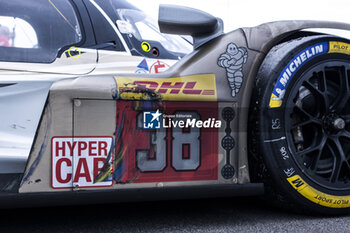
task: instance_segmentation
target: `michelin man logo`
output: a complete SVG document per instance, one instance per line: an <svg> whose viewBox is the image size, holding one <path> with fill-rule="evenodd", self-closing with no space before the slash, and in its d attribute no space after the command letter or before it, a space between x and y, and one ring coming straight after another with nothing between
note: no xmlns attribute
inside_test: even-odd
<svg viewBox="0 0 350 233"><path fill-rule="evenodd" d="M228 44L227 49L225 53L221 54L218 60L218 65L226 69L228 82L232 90L232 97L235 97L236 95L239 91L241 87L243 80L243 66L247 61L248 56L247 51L247 49L243 47L237 47L237 45L233 43L229 43L231 44Z"/></svg>

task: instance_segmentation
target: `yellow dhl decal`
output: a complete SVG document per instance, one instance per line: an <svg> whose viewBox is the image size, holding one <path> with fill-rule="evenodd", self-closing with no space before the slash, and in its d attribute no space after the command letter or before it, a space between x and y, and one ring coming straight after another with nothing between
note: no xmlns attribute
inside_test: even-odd
<svg viewBox="0 0 350 233"><path fill-rule="evenodd" d="M288 181L292 186L295 189L303 196L309 200L315 203L326 207L335 208L346 208L350 207L350 196L336 196L327 194L322 192L315 189L309 185L298 175L295 175L287 179Z"/></svg>
<svg viewBox="0 0 350 233"><path fill-rule="evenodd" d="M201 75L197 75L169 78L146 78L124 77L115 77L117 83L120 99L129 100L146 100L157 99L175 101L217 101L217 94L215 76L214 74L205 74Z"/></svg>

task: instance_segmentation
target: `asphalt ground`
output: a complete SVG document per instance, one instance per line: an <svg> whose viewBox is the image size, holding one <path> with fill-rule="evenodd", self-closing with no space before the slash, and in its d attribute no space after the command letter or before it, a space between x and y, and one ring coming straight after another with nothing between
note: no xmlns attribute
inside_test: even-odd
<svg viewBox="0 0 350 233"><path fill-rule="evenodd" d="M350 216L322 217L300 215L274 208L255 197L237 197L235 198L211 199L176 201L169 201L113 204L59 207L0 210L0 232L99 232L198 232L309 232L350 232Z"/></svg>

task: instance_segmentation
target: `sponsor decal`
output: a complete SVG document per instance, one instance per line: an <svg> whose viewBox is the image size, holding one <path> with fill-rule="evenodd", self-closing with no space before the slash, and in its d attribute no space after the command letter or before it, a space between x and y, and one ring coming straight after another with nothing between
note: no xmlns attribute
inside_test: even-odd
<svg viewBox="0 0 350 233"><path fill-rule="evenodd" d="M167 70L170 66L167 64L159 60L156 61L156 62L152 64L149 71L154 74L161 73Z"/></svg>
<svg viewBox="0 0 350 233"><path fill-rule="evenodd" d="M287 87L293 77L298 70L306 63L315 57L319 56L319 55L327 53L328 49L328 45L328 42L319 43L305 49L296 55L288 64L283 70L279 76L270 98L269 108L276 108L281 107L284 96Z"/></svg>
<svg viewBox="0 0 350 233"><path fill-rule="evenodd" d="M295 190L296 190L303 196L309 200L315 203L326 207L335 208L346 208L350 207L350 196L340 196L330 195L322 192L315 189L309 185L298 175L294 175L294 176L287 178L287 180Z"/></svg>
<svg viewBox="0 0 350 233"><path fill-rule="evenodd" d="M79 188L98 187L103 187L112 186L113 180L112 182L111 171L107 172L106 171L110 170L113 158L112 153L113 137L53 137L51 141L52 157L52 188L57 189L71 188L79 186Z"/></svg>
<svg viewBox="0 0 350 233"><path fill-rule="evenodd" d="M248 56L247 49L243 47L239 47L235 44L234 43L230 43L227 47L226 52L220 55L218 59L218 65L221 67L226 69L226 72L229 85L232 91L231 93L232 97L234 97L238 94L243 82L243 66L247 61Z"/></svg>
<svg viewBox="0 0 350 233"><path fill-rule="evenodd" d="M143 59L137 67L141 69L143 69L147 71L149 71L148 65L146 59Z"/></svg>
<svg viewBox="0 0 350 233"><path fill-rule="evenodd" d="M329 53L342 53L348 55L350 55L350 44L342 42L334 41L330 41L329 44Z"/></svg>
<svg viewBox="0 0 350 233"><path fill-rule="evenodd" d="M159 79L161 78L137 78L119 77L115 77L119 92L119 98L126 100L148 100L155 96L160 99L164 100L183 101L217 101L215 74L205 74L203 75L197 75L181 77L169 78Z"/></svg>

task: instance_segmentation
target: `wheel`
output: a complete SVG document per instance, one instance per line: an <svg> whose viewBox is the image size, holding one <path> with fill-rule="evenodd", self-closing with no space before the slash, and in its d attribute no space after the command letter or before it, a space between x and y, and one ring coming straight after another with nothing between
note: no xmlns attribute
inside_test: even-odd
<svg viewBox="0 0 350 233"><path fill-rule="evenodd" d="M254 167L251 171L253 179L262 180L265 184L267 195L282 206L293 209L299 212L326 214L337 214L350 213L350 105L349 101L350 93L350 42L342 38L326 36L311 36L286 42L276 46L269 52L260 68L257 76L250 114L250 122L249 147L253 148L250 154L250 160Z"/></svg>

